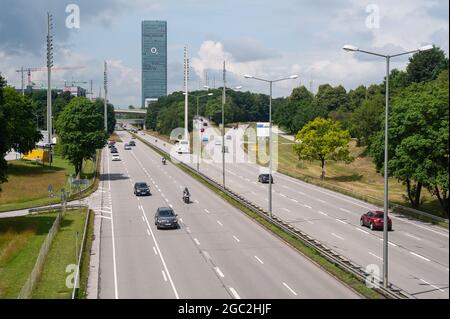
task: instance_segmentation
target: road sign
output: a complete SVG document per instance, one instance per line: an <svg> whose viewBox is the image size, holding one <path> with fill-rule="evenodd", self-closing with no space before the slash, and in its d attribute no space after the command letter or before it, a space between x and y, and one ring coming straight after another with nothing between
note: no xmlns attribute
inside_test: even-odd
<svg viewBox="0 0 450 319"><path fill-rule="evenodd" d="M270 133L270 123L268 122L258 122L256 126L257 130L257 137L269 137Z"/></svg>

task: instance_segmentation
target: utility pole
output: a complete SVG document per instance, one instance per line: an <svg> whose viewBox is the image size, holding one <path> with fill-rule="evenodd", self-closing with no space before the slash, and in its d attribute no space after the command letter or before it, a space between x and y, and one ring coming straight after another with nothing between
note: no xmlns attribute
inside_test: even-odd
<svg viewBox="0 0 450 319"><path fill-rule="evenodd" d="M226 65L224 60L223 65L223 86L222 107L222 158L223 178L223 187L225 190L225 140L225 136L224 138L225 132L225 127L224 120L225 122L224 115L224 109L226 101Z"/></svg>
<svg viewBox="0 0 450 319"><path fill-rule="evenodd" d="M21 88L23 97L25 95L24 84L24 69L25 68L21 67Z"/></svg>
<svg viewBox="0 0 450 319"><path fill-rule="evenodd" d="M48 11L47 16L48 20L47 47L47 68L48 76L47 81L48 79L47 88L47 123L48 139L50 154L50 163L52 160L52 145L51 147L52 141L52 106L51 83L51 69L53 65L53 40L52 31L53 27L52 20L52 16Z"/></svg>
<svg viewBox="0 0 450 319"><path fill-rule="evenodd" d="M108 132L107 115L107 63L108 62L104 61L104 90L105 94L104 103L104 127L106 132Z"/></svg>
<svg viewBox="0 0 450 319"><path fill-rule="evenodd" d="M188 141L188 86L189 68L188 49L186 45L184 48L184 75L185 95L185 134L184 139Z"/></svg>

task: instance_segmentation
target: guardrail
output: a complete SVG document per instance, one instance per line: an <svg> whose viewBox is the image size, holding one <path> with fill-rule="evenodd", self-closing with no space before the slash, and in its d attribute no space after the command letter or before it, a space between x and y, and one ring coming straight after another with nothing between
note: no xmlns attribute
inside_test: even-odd
<svg viewBox="0 0 450 319"><path fill-rule="evenodd" d="M329 261L344 270L350 273L363 282L370 276L374 277L373 274L366 272L365 268L351 261L328 247L319 241L274 215L270 219L268 212L263 209L242 196L219 184L219 183L200 172L197 171L183 162L176 163L192 173L199 176L205 181L217 189L222 191L248 209L262 217L267 221L275 225L296 238L306 245L312 248ZM378 277L374 289L387 298L400 299L411 299L415 298L400 288L390 283L388 288L383 288L381 278ZM148 146L162 154L169 155L168 153L135 134L129 133L134 135Z"/></svg>

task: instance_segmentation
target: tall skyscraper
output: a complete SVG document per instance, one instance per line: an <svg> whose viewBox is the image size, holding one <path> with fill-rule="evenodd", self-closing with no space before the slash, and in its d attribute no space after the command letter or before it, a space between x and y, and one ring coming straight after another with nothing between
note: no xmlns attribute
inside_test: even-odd
<svg viewBox="0 0 450 319"><path fill-rule="evenodd" d="M152 102L156 101L161 97L167 95L167 21L147 21L142 21L142 106L146 107Z"/></svg>

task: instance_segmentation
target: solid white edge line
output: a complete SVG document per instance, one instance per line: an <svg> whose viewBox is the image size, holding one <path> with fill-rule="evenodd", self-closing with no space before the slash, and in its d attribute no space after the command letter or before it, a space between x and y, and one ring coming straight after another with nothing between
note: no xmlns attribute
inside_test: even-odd
<svg viewBox="0 0 450 319"><path fill-rule="evenodd" d="M229 289L235 299L241 299L241 298L234 288L230 287L229 288Z"/></svg>
<svg viewBox="0 0 450 319"><path fill-rule="evenodd" d="M115 299L118 299L119 297L118 293L117 274L116 258L115 245L114 225L113 212L112 203L111 205L111 226L112 240L113 260L113 265L114 283ZM111 178L110 167L109 155L108 153L106 154L108 166L108 185L109 191L111 194L111 181L110 176Z"/></svg>
<svg viewBox="0 0 450 319"><path fill-rule="evenodd" d="M153 248L155 255L158 255L156 248L153 246Z"/></svg>
<svg viewBox="0 0 450 319"><path fill-rule="evenodd" d="M167 277L164 271L165 270L162 270L162 274L165 282L166 281L167 283Z"/></svg>

